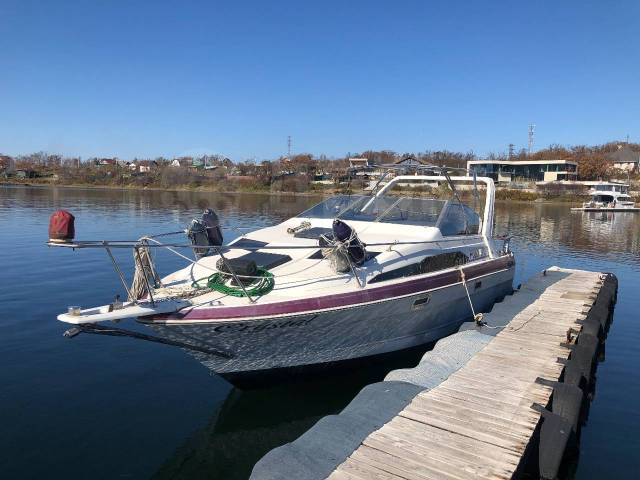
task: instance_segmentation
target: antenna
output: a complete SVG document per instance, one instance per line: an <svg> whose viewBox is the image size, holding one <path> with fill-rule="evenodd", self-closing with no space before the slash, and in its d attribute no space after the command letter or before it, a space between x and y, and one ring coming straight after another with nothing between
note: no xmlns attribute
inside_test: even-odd
<svg viewBox="0 0 640 480"><path fill-rule="evenodd" d="M287 158L291 159L291 147L292 143L291 140L291 136L288 136L287 143L288 148L287 152Z"/></svg>
<svg viewBox="0 0 640 480"><path fill-rule="evenodd" d="M536 124L529 124L528 129L528 154L530 155L532 152L534 141L534 136Z"/></svg>

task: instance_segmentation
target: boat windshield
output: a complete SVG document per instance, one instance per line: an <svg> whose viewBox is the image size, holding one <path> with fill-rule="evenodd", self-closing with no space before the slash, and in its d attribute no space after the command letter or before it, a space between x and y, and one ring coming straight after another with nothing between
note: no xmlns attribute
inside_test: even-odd
<svg viewBox="0 0 640 480"><path fill-rule="evenodd" d="M609 192L611 191L615 192L628 193L628 189L629 189L628 185L616 184L598 184L594 186L594 190L597 191L605 191Z"/></svg>
<svg viewBox="0 0 640 480"><path fill-rule="evenodd" d="M425 198L416 198L400 196L356 196L342 195L330 198L302 213L297 217L318 218L339 218L346 220L406 224L411 225L439 227L444 235L477 234L480 222L478 214L467 206L453 201Z"/></svg>
<svg viewBox="0 0 640 480"><path fill-rule="evenodd" d="M593 201L598 202L612 202L614 199L615 198L611 195L594 195L592 198Z"/></svg>

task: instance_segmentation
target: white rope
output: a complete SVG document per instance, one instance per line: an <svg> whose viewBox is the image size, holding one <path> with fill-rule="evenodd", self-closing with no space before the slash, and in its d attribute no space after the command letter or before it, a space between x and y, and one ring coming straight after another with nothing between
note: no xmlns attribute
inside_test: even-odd
<svg viewBox="0 0 640 480"><path fill-rule="evenodd" d="M129 301L134 301L143 298L148 292L147 282L154 291L153 286L162 284L154 266L152 257L148 247L144 246L145 237L141 239L143 246L134 249L133 255L135 268L134 276L130 290L130 296Z"/></svg>
<svg viewBox="0 0 640 480"><path fill-rule="evenodd" d="M483 326L483 313L476 313L470 296L466 281L466 277L462 268L459 269L461 276L461 280L465 290L474 320L478 326Z"/></svg>
<svg viewBox="0 0 640 480"><path fill-rule="evenodd" d="M322 235L321 236L328 246L322 248L322 255L329 260L334 271L338 272L343 271L345 267L349 267L351 270L351 261L349 257L349 252L348 250L352 242L358 238L355 229L352 229L349 237L343 241L335 239Z"/></svg>
<svg viewBox="0 0 640 480"><path fill-rule="evenodd" d="M474 320L478 326L485 327L491 329L500 329L508 327L510 331L517 331L524 327L527 323L536 317L542 312L539 311L537 312L523 323L523 324L519 326L514 328L510 327L510 323L503 325L498 325L492 326L483 321L484 318L483 313L476 313L472 302L466 282L466 278L463 270L460 268L461 279L466 293L467 297L473 316Z"/></svg>

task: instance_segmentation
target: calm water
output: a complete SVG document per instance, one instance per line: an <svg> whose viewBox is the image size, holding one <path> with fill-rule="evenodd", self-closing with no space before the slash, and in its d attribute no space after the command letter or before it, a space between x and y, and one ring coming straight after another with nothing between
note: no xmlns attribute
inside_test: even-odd
<svg viewBox="0 0 640 480"><path fill-rule="evenodd" d="M154 192L130 192L0 187L0 426L0 470L3 478L246 478L256 460L273 447L295 439L323 415L340 411L365 384L381 379L387 371L378 368L308 383L251 392L238 392L178 349L129 339L83 335L73 339L62 338L65 328L54 316L73 303L85 306L108 303L118 291L118 282L103 251L74 252L46 247L48 217L53 210L64 207L75 213L78 239L127 239L181 228L206 205L216 208L227 227L226 238L237 237L240 228L269 225L297 213L318 200L312 198ZM513 234L518 266L516 283L551 265L615 272L620 281L619 299L607 344L606 361L599 366L596 394L583 435L575 479L632 478L640 467L640 414L636 405L640 394L640 333L635 316L640 308L639 215L627 214L592 215L572 214L566 206L534 204L500 204L497 209L496 232ZM166 274L181 265L180 260L166 255L158 260ZM386 369L416 362L415 358L402 358ZM121 252L119 259L128 266L130 252Z"/></svg>

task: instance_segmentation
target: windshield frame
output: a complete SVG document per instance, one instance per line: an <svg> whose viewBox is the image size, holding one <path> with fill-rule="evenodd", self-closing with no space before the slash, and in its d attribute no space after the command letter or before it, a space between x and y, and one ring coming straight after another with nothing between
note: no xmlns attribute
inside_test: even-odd
<svg viewBox="0 0 640 480"><path fill-rule="evenodd" d="M473 209L470 205L450 199L442 199L430 197L419 197L407 195L389 195L375 196L359 195L349 202L351 196L341 195L328 198L299 214L298 218L333 219L341 219L347 221L353 221L433 228L439 228L443 220L443 216L453 208L463 208L465 222L469 220L468 215L471 211L477 216L478 226L482 222L480 214ZM395 209L400 208L400 218L395 218ZM339 212L336 207L346 204ZM465 235L476 234L480 232L470 232ZM417 203L412 210L412 202ZM335 208L331 205L335 202Z"/></svg>

